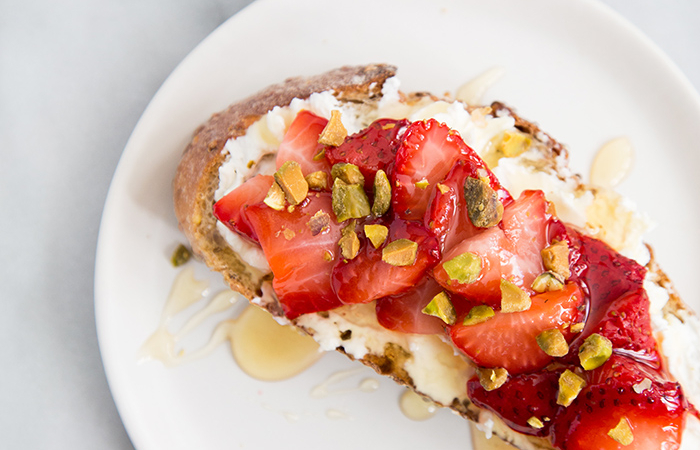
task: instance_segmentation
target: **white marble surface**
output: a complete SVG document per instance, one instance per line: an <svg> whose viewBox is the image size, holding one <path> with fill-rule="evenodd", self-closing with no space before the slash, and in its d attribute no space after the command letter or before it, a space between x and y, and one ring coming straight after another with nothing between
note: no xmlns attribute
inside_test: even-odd
<svg viewBox="0 0 700 450"><path fill-rule="evenodd" d="M94 324L93 295L94 257L100 218L109 183L127 139L151 97L180 60L218 25L247 4L249 0L68 0L59 2L44 0L0 0L0 204L3 215L0 225L0 343L0 406L0 449L133 449L112 401L101 363ZM604 0L646 34L682 69L697 90L700 86L700 3L693 0Z"/></svg>

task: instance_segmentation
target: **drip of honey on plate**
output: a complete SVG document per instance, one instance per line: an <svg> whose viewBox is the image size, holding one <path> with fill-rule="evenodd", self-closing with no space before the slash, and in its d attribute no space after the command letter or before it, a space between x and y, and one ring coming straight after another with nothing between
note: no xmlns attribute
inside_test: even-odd
<svg viewBox="0 0 700 450"><path fill-rule="evenodd" d="M399 404L401 410L404 415L411 420L420 421L426 420L430 418L436 413L438 406L434 403L425 399L421 396L410 390L406 390L400 397Z"/></svg>
<svg viewBox="0 0 700 450"><path fill-rule="evenodd" d="M282 380L298 374L310 366L320 358L321 354L316 343L311 337L301 334L292 327L278 324L269 313L255 306L250 305L235 319L224 320L218 324L208 342L202 347L190 352L176 349L177 344L209 317L233 306L241 296L227 289L213 297L205 307L193 314L177 332L171 333L168 328L173 318L193 304L204 299L210 286L204 281L195 280L193 268L186 268L177 275L161 316L159 326L141 347L139 355L141 360L157 360L168 366L174 366L201 358L209 354L224 341L230 342L233 355L241 369L254 378L265 381Z"/></svg>
<svg viewBox="0 0 700 450"><path fill-rule="evenodd" d="M598 151L593 161L590 173L590 180L592 185L611 189L619 185L622 180L626 177L632 168L634 157L634 150L629 139L624 137L618 137L604 144Z"/></svg>

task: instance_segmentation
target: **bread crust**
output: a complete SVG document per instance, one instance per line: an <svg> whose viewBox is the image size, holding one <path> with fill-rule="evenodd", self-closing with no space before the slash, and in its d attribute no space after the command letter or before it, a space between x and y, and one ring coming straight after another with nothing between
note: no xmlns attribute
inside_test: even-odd
<svg viewBox="0 0 700 450"><path fill-rule="evenodd" d="M272 277L249 265L230 248L218 231L212 211L214 195L219 183L219 168L227 157L223 149L227 140L244 135L248 127L276 106L287 106L294 98L307 99L312 93L332 90L339 101L364 102L377 98L385 81L396 74L395 66L381 64L363 66L347 66L315 76L291 78L232 105L222 112L212 115L209 121L197 129L192 140L185 150L173 181L174 206L180 228L189 241L195 254L212 269L221 273L230 287L278 317L285 317L281 307L275 299L262 295L263 284ZM495 115L508 115L514 118L516 127L536 139L538 147L550 165L546 168L564 179L561 168L567 164L568 155L566 148L541 130L536 124L523 119L503 103L495 102L490 106ZM403 366L405 360L410 357L410 352L398 345L387 345L381 354L368 354L358 360L379 373L390 377L398 383L416 390L415 384ZM521 449L553 449L547 440L517 433L494 416L493 432L502 439ZM678 311L689 311L677 295L668 278L654 261L650 248L651 260L646 268L657 275L660 285L668 291L671 299L663 312L682 318ZM466 399L456 399L446 406L472 421L479 421L480 410ZM314 330L291 321L303 331L314 336ZM408 94L407 99L418 98L430 94ZM337 350L354 360L340 345ZM322 317L327 317L327 313L317 313Z"/></svg>

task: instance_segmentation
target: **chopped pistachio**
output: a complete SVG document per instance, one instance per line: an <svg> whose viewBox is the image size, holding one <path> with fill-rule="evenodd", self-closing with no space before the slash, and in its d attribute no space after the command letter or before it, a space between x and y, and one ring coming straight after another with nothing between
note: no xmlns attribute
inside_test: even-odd
<svg viewBox="0 0 700 450"><path fill-rule="evenodd" d="M415 183L415 186L420 189L425 190L428 186L429 188L429 183L427 179L423 179Z"/></svg>
<svg viewBox="0 0 700 450"><path fill-rule="evenodd" d="M477 368L477 373L481 385L485 390L490 391L497 389L503 385L507 381L508 373L506 369L502 368Z"/></svg>
<svg viewBox="0 0 700 450"><path fill-rule="evenodd" d="M318 142L324 145L338 146L342 144L347 135L347 131L343 125L341 119L341 114L339 110L331 110L331 116L326 126L321 133Z"/></svg>
<svg viewBox="0 0 700 450"><path fill-rule="evenodd" d="M439 191L443 194L446 194L450 189L449 187L443 184L439 183L437 183L436 187L437 187Z"/></svg>
<svg viewBox="0 0 700 450"><path fill-rule="evenodd" d="M585 324L584 322L579 322L581 323L572 324L570 327L570 331L573 333L579 333L582 331L583 331Z"/></svg>
<svg viewBox="0 0 700 450"><path fill-rule="evenodd" d="M505 157L516 157L528 150L532 144L532 140L530 136L518 131L506 131L497 148Z"/></svg>
<svg viewBox="0 0 700 450"><path fill-rule="evenodd" d="M324 147L323 147L312 157L313 161L321 161L325 159L326 148Z"/></svg>
<svg viewBox="0 0 700 450"><path fill-rule="evenodd" d="M388 235L388 229L386 226L379 224L372 224L368 225L364 225L364 230L365 234L372 244L375 249L379 248L385 241Z"/></svg>
<svg viewBox="0 0 700 450"><path fill-rule="evenodd" d="M467 315L463 321L463 325L468 326L475 325L486 321L495 316L494 309L486 305L477 305L479 306L472 307Z"/></svg>
<svg viewBox="0 0 700 450"><path fill-rule="evenodd" d="M592 370L601 366L609 359L612 354L612 344L610 340L600 334L594 333L585 339L579 350L579 359L582 367L586 370Z"/></svg>
<svg viewBox="0 0 700 450"><path fill-rule="evenodd" d="M414 264L416 260L418 244L415 242L408 239L398 239L387 244L382 251L382 260L387 263L394 266L406 266Z"/></svg>
<svg viewBox="0 0 700 450"><path fill-rule="evenodd" d="M584 379L573 372L567 369L560 376L558 382L559 388L557 402L560 406L568 407L573 402L580 392L586 385L586 383Z"/></svg>
<svg viewBox="0 0 700 450"><path fill-rule="evenodd" d="M275 180L284 192L286 200L292 205L298 204L305 199L308 193L308 185L302 173L301 166L295 161L287 161L280 167L274 175Z"/></svg>
<svg viewBox="0 0 700 450"><path fill-rule="evenodd" d="M628 420L626 417L622 417L616 426L608 432L608 436L620 444L624 446L629 446L634 441L634 437Z"/></svg>
<svg viewBox="0 0 700 450"><path fill-rule="evenodd" d="M330 215L323 210L319 210L313 215L307 224L313 236L315 236L324 231L328 229L330 222Z"/></svg>
<svg viewBox="0 0 700 450"><path fill-rule="evenodd" d="M282 233L286 240L290 240L294 238L296 234L294 231L288 228L284 228L282 232Z"/></svg>
<svg viewBox="0 0 700 450"><path fill-rule="evenodd" d="M338 243L340 247L342 256L346 259L354 259L359 252L360 246L360 242L355 230L355 221L351 221L342 231L342 235Z"/></svg>
<svg viewBox="0 0 700 450"><path fill-rule="evenodd" d="M381 169L376 172L375 176L373 189L374 191L374 202L371 211L375 216L381 216L387 212L391 204L391 185L385 172Z"/></svg>
<svg viewBox="0 0 700 450"><path fill-rule="evenodd" d="M333 261L334 255L333 257L333 253L328 250L325 250L323 254L323 257L325 261L329 262Z"/></svg>
<svg viewBox="0 0 700 450"><path fill-rule="evenodd" d="M544 425L542 421L538 418L534 416L531 416L527 421L528 424L532 427L536 429L540 429L544 427Z"/></svg>
<svg viewBox="0 0 700 450"><path fill-rule="evenodd" d="M327 189L328 185L328 177L326 172L322 171L317 171L311 173L305 177L305 179L310 189L317 190L323 190Z"/></svg>
<svg viewBox="0 0 700 450"><path fill-rule="evenodd" d="M543 262L545 268L560 275L565 280L571 276L569 265L569 249L567 243L564 241L555 241L541 251L541 255Z"/></svg>
<svg viewBox="0 0 700 450"><path fill-rule="evenodd" d="M426 307L422 309L422 313L441 318L447 325L454 325L456 318L456 313L453 305L449 297L445 291L442 291L432 298L430 302Z"/></svg>
<svg viewBox="0 0 700 450"><path fill-rule="evenodd" d="M273 209L279 211L283 210L285 206L285 196L284 192L277 182L273 182L263 202L268 206Z"/></svg>
<svg viewBox="0 0 700 450"><path fill-rule="evenodd" d="M503 214L503 205L498 199L498 195L491 187L488 182L477 178L470 177L465 181L464 188L464 194L467 204L467 211L469 218L474 225L481 228L489 228L496 225L501 221Z"/></svg>
<svg viewBox="0 0 700 450"><path fill-rule="evenodd" d="M178 267L184 264L190 260L191 254L190 250L183 244L179 244L173 253L171 257L171 263L174 267Z"/></svg>
<svg viewBox="0 0 700 450"><path fill-rule="evenodd" d="M538 276L532 283L531 287L535 292L540 293L553 291L560 290L564 287L564 283L562 280L560 275L554 272L546 271Z"/></svg>
<svg viewBox="0 0 700 450"><path fill-rule="evenodd" d="M339 223L352 218L360 218L370 215L369 201L361 184L347 184L341 178L336 178L333 184L332 191L332 207L337 219Z"/></svg>
<svg viewBox="0 0 700 450"><path fill-rule="evenodd" d="M338 178L342 179L345 183L350 184L359 184L364 185L364 177L359 169L356 165L349 163L336 163L331 169L331 175L333 179Z"/></svg>
<svg viewBox="0 0 700 450"><path fill-rule="evenodd" d="M529 309L531 305L531 299L527 292L526 292L513 283L505 279L501 279L500 283L501 297L501 312L506 313L525 311Z"/></svg>
<svg viewBox="0 0 700 450"><path fill-rule="evenodd" d="M461 284L470 284L476 281L478 278L482 269L482 262L479 256L470 252L465 252L443 263L443 268L451 280L459 282Z"/></svg>
<svg viewBox="0 0 700 450"><path fill-rule="evenodd" d="M569 351L569 347L567 342L560 330L556 329L549 329L551 330L546 330L539 334L536 339L539 346L547 355L555 357L561 357L566 355Z"/></svg>

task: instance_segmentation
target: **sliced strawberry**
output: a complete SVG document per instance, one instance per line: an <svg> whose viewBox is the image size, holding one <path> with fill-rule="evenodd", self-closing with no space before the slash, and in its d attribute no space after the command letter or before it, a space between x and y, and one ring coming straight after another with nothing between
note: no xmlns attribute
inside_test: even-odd
<svg viewBox="0 0 700 450"><path fill-rule="evenodd" d="M524 191L517 200L509 204L505 209L501 226L517 257L518 267L513 269L512 275L517 279L522 278L522 286L529 288L536 277L544 271L541 254L541 250L547 246L547 230L551 217L547 212L547 203L543 191ZM521 275L516 275L518 270Z"/></svg>
<svg viewBox="0 0 700 450"><path fill-rule="evenodd" d="M551 430L553 443L560 448L570 450L598 449L603 450L620 450L632 448L639 450L678 449L686 413L690 407L678 383L665 380L661 374L638 362L622 356L613 355L604 365L589 374L589 382L570 406L563 411ZM626 420L632 433L633 440L630 445L624 446L609 436L609 432L617 426L621 420Z"/></svg>
<svg viewBox="0 0 700 450"><path fill-rule="evenodd" d="M321 193L317 195L311 195L302 203L294 208L291 212L287 209L277 211L262 203L250 206L246 210L252 229L259 238L264 253L274 275L273 287L283 307L286 316L291 319L305 313L329 310L341 305L331 286L331 273L336 257L341 228L335 221L331 206L331 198L329 193ZM310 218L319 212L329 215L328 226L316 234L309 225Z"/></svg>
<svg viewBox="0 0 700 450"><path fill-rule="evenodd" d="M363 130L346 138L345 142L339 146L326 148L326 156L331 166L341 162L350 163L358 166L365 179L365 187L368 192L372 190L375 175L378 170L388 171L389 166L394 163L396 152L399 145L409 123L406 119L397 120L393 119L379 119Z"/></svg>
<svg viewBox="0 0 700 450"><path fill-rule="evenodd" d="M426 278L423 282L402 294L380 298L376 302L376 312L378 321L384 328L405 333L424 334L442 334L445 329L445 323L439 318L423 313L422 309L431 301L434 296L443 291L442 287L430 278Z"/></svg>
<svg viewBox="0 0 700 450"><path fill-rule="evenodd" d="M467 311L460 311L457 324L451 327L451 338L455 345L469 356L478 366L494 368L498 367L505 368L509 373L514 374L540 369L554 359L544 353L537 344L536 337L545 330L556 328L562 331L567 340L570 336L568 328L579 316L578 306L583 302L582 293L576 284L570 283L561 290L536 295L531 298L532 304L527 311L508 313L497 312L493 318L479 324L466 326L461 323Z"/></svg>
<svg viewBox="0 0 700 450"><path fill-rule="evenodd" d="M250 205L262 202L274 181L272 176L260 175L256 175L245 182L240 186L229 193L214 204L213 213L215 217L233 231L255 242L259 241L256 235L253 231L244 210Z"/></svg>
<svg viewBox="0 0 700 450"><path fill-rule="evenodd" d="M433 271L435 279L446 289L477 301L496 306L500 306L500 279L507 279L529 292L533 280L544 271L540 252L547 244L547 228L551 218L546 212L547 205L542 191L526 191L515 201L511 202L506 206L500 226L493 227L461 241L445 253L441 262ZM450 278L444 268L446 262L466 252L471 252L481 257L482 269L479 278L472 283L464 284ZM469 232L468 226L464 225L463 234Z"/></svg>
<svg viewBox="0 0 700 450"><path fill-rule="evenodd" d="M425 225L437 238L441 246L441 251L446 252L453 248L458 243L476 234L481 230L472 224L467 215L467 206L463 191L465 180L473 174L473 167L465 160L459 160L454 166L437 189L433 190L432 197L424 218Z"/></svg>
<svg viewBox="0 0 700 450"><path fill-rule="evenodd" d="M498 192L500 200L506 204L510 201L510 194L501 187L497 179L477 154L465 144L460 135L455 131L433 119L411 123L397 152L393 176L394 193L393 206L397 214L404 219L422 220L435 186L445 178L458 160L465 160L465 175L477 178L484 177L489 178L491 187Z"/></svg>
<svg viewBox="0 0 700 450"><path fill-rule="evenodd" d="M304 175L317 171L325 171L330 173L330 167L327 160L323 157L314 159L324 147L323 145L318 143L319 136L329 121L306 110L301 110L291 124L285 135L277 153L276 164L278 168L287 161L295 161L300 164Z"/></svg>
<svg viewBox="0 0 700 450"><path fill-rule="evenodd" d="M334 291L344 303L366 303L379 298L402 293L419 283L428 269L434 265L439 259L439 254L437 242L423 226L414 222L410 222L395 218L390 224L385 221L378 221L389 228L388 236L384 245L378 249L373 247L358 225L357 230L361 243L359 254L352 260L339 259L332 271L332 283ZM382 261L382 250L387 243L400 239L408 239L419 244L415 263L405 266L395 266Z"/></svg>
<svg viewBox="0 0 700 450"><path fill-rule="evenodd" d="M455 293L482 303L488 304L494 307L500 307L501 294L500 289L500 280L514 272L510 268L517 268L517 259L502 229L498 227L493 227L489 229L463 241L455 246L444 255L440 263L434 268L433 273L435 280L450 292ZM473 253L481 258L481 271L479 277L472 283L461 283L457 280L452 280L443 267L445 263L466 252Z"/></svg>
<svg viewBox="0 0 700 450"><path fill-rule="evenodd" d="M393 206L396 213L400 218L415 220L422 220L433 189L437 183L443 180L458 159L469 152L469 149L458 134L445 125L439 123L433 119L411 123L397 152L393 176Z"/></svg>
<svg viewBox="0 0 700 450"><path fill-rule="evenodd" d="M483 388L477 377L472 378L467 385L469 399L478 407L491 410L504 420L508 426L517 431L525 434L539 436L547 436L551 422L563 408L556 404L558 389L558 380L563 369L555 371L543 371L535 373L510 376L507 382L496 390L488 391ZM534 427L527 422L533 417L537 419L543 424L541 428Z"/></svg>

